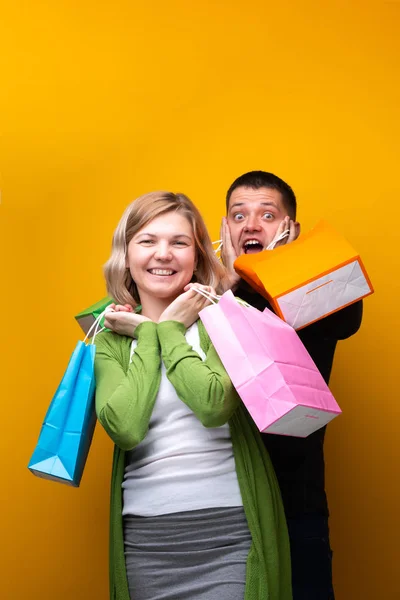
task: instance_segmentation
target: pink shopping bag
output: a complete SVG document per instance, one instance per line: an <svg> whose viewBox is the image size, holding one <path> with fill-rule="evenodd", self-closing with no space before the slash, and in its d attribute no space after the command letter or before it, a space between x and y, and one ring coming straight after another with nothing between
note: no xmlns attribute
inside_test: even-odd
<svg viewBox="0 0 400 600"><path fill-rule="evenodd" d="M203 308L199 315L222 362L244 404L261 432L301 437L306 437L328 423L342 412L327 385L294 329L268 309L262 312L250 306L239 303L230 290L220 298L219 302Z"/></svg>

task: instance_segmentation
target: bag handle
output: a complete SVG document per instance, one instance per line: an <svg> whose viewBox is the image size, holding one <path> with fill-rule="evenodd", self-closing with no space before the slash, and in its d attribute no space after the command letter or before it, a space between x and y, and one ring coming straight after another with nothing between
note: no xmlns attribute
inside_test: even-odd
<svg viewBox="0 0 400 600"><path fill-rule="evenodd" d="M192 286L194 287L190 289L193 289L214 304L217 304L219 300L220 300L222 296L213 294L204 290L200 289L195 286ZM234 296L235 301L239 304L246 307L251 307L251 305L243 300Z"/></svg>
<svg viewBox="0 0 400 600"><path fill-rule="evenodd" d="M288 229L286 230L280 234L278 238L270 243L265 249L266 250L273 250L278 242L283 240L284 239L290 234L290 230ZM216 255L222 248L223 244L222 240L216 240L211 244L213 245L218 244L218 246L214 251Z"/></svg>
<svg viewBox="0 0 400 600"><path fill-rule="evenodd" d="M88 331L83 341L86 344L87 339L89 338L90 334L94 328L94 333L91 341L91 345L95 344L94 343L95 337L107 328L103 327L99 328L100 324L100 322L107 312L115 312L113 308L111 306L107 306L105 310L97 317Z"/></svg>
<svg viewBox="0 0 400 600"><path fill-rule="evenodd" d="M222 240L215 240L217 241L213 241L212 243L213 247L215 244L218 244L218 246L214 251L216 255L217 253L221 251L223 244Z"/></svg>
<svg viewBox="0 0 400 600"><path fill-rule="evenodd" d="M193 286L191 289L195 291L207 299L213 304L217 304L221 297L220 295L216 295L199 288L197 286Z"/></svg>
<svg viewBox="0 0 400 600"><path fill-rule="evenodd" d="M272 241L265 249L266 250L273 250L278 242L284 239L290 234L290 230L288 229L287 229L279 235L277 239Z"/></svg>

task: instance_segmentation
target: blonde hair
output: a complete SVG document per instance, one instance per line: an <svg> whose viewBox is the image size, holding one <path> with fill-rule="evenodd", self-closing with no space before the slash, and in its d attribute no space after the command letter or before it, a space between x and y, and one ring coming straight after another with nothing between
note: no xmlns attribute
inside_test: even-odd
<svg viewBox="0 0 400 600"><path fill-rule="evenodd" d="M119 304L128 304L135 307L140 301L135 283L131 276L130 270L126 266L127 247L135 234L156 217L174 211L179 213L186 217L192 227L195 243L197 267L192 280L204 285L212 286L218 293L222 293L229 288L229 280L226 269L219 261L215 255L210 238L201 214L189 198L183 194L164 191L147 193L133 201L125 210L113 236L111 256L104 266L104 272L108 294Z"/></svg>

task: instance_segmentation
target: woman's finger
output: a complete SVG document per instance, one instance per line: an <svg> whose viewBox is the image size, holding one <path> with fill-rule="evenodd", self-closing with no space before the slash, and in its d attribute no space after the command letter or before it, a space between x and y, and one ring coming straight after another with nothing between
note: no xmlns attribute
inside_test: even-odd
<svg viewBox="0 0 400 600"><path fill-rule="evenodd" d="M195 303L196 310L201 310L205 305L209 303L209 299L200 292L210 293L211 287L196 283L192 285L191 290L192 294L187 298L191 300L194 299ZM199 291L196 290L201 290Z"/></svg>
<svg viewBox="0 0 400 600"><path fill-rule="evenodd" d="M120 312L131 312L127 306L118 304L115 308L115 311Z"/></svg>

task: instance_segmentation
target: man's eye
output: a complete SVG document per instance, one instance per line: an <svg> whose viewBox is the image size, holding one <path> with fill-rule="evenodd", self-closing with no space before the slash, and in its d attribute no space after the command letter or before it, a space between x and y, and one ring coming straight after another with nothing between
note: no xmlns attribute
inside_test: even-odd
<svg viewBox="0 0 400 600"><path fill-rule="evenodd" d="M242 213L238 213L234 215L234 219L235 221L239 221L243 220L244 216Z"/></svg>
<svg viewBox="0 0 400 600"><path fill-rule="evenodd" d="M272 213L268 212L266 213L264 213L263 218L266 220L272 220L274 219L274 215Z"/></svg>

